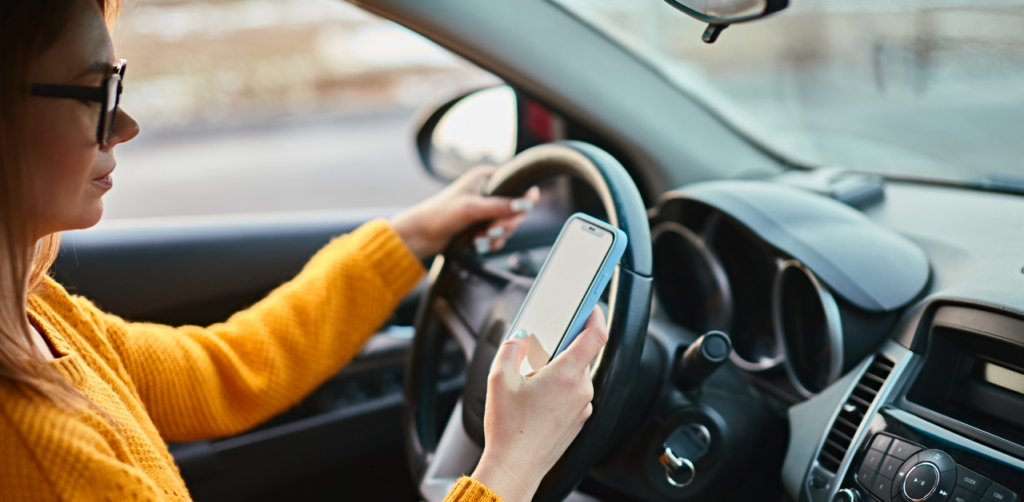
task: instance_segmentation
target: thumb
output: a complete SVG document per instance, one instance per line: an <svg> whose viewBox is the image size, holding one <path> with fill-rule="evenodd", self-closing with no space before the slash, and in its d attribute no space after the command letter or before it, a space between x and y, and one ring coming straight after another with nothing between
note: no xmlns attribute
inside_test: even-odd
<svg viewBox="0 0 1024 502"><path fill-rule="evenodd" d="M528 353L529 339L525 335L525 331L521 330L516 330L518 331L501 344L492 364L491 371L492 376L503 374L506 384L511 384L520 377L519 371L523 361Z"/></svg>
<svg viewBox="0 0 1024 502"><path fill-rule="evenodd" d="M588 319L583 330L563 353L555 359L563 359L565 364L574 371L584 371L591 363L608 340L608 336L605 326L606 322L603 312L598 306Z"/></svg>

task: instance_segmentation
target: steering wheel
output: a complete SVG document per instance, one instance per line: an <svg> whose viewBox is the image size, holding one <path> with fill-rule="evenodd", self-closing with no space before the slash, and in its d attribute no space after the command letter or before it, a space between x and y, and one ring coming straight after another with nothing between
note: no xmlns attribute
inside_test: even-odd
<svg viewBox="0 0 1024 502"><path fill-rule="evenodd" d="M482 228L476 226L456 237L444 253L435 259L428 276L428 289L419 303L411 355L406 368L404 387L406 398L403 420L406 447L412 473L425 500L441 500L460 475L471 473L483 452L483 417L487 377L493 357L519 309L533 280L483 263L471 245L472 236ZM651 239L646 210L635 184L620 163L603 150L582 142L567 141L536 146L521 153L494 172L483 192L490 195L518 196L544 178L569 174L590 186L597 194L610 222L625 232L629 243L609 285L608 342L592 367L594 387L593 412L578 435L539 486L534 501L560 501L566 498L605 451L606 441L621 412L642 353L650 311L652 294L652 262ZM441 436L437 438L438 374L447 332L459 343L466 357L468 368L464 390Z"/></svg>

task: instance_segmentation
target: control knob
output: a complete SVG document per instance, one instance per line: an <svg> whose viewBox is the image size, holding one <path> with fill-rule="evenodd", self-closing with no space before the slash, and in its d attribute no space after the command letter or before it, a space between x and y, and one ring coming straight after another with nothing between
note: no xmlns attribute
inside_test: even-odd
<svg viewBox="0 0 1024 502"><path fill-rule="evenodd" d="M845 488L840 490L832 497L831 502L860 502L860 498L857 491L847 488Z"/></svg>
<svg viewBox="0 0 1024 502"><path fill-rule="evenodd" d="M914 466L908 471L906 476L903 481L902 491L907 500L914 502L924 501L934 494L939 483L940 477L939 471L934 464L926 462Z"/></svg>

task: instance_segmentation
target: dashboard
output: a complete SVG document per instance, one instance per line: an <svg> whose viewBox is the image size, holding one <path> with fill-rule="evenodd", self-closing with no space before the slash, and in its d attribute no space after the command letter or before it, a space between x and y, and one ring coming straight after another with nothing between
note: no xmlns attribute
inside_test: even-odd
<svg viewBox="0 0 1024 502"><path fill-rule="evenodd" d="M697 334L716 329L729 333L733 344L732 363L755 386L786 405L790 428L782 474L784 490L793 501L894 501L1016 502L1024 492L1024 258L1024 197L943 186L889 181L884 185L884 196L855 208L861 225L885 239L828 224L828 215L789 242L764 230L771 222L756 219L775 210L760 207L753 211L690 193L670 193L662 200L652 222L657 304L655 314ZM776 226L805 225L818 211L798 211L786 219L773 219ZM926 260L923 273L907 242ZM833 245L830 260L819 259L828 249Z"/></svg>

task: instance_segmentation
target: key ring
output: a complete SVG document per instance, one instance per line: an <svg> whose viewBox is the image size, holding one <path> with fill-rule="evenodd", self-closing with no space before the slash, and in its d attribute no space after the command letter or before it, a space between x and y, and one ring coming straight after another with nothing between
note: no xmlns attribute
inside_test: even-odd
<svg viewBox="0 0 1024 502"><path fill-rule="evenodd" d="M675 487L681 488L690 485L695 478L695 468L691 461L685 458L678 457L672 452L671 448L666 447L659 461L664 465L666 478L669 484ZM690 477L686 482L682 483L677 482L673 477L674 473L684 466L690 470Z"/></svg>

